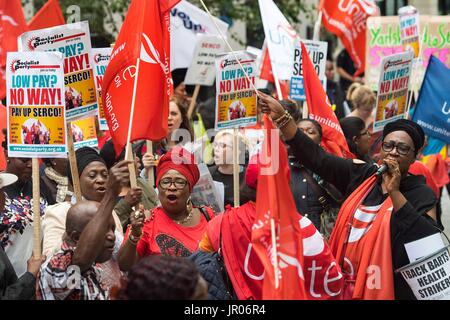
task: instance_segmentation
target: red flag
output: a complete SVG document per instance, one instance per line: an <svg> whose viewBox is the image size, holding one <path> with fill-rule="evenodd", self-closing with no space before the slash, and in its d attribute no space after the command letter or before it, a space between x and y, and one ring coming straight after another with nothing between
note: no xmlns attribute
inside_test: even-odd
<svg viewBox="0 0 450 320"><path fill-rule="evenodd" d="M6 73L4 67L0 67L0 100L4 99L6 96Z"/></svg>
<svg viewBox="0 0 450 320"><path fill-rule="evenodd" d="M265 136L261 158L261 170L258 176L256 209L257 215L252 230L252 242L266 272L263 287L263 299L307 299L305 284L302 233L299 222L299 218L290 188L289 179L289 172L286 149L273 126L265 114L264 118ZM272 240L271 224L273 220L275 226L276 244ZM277 288L275 279L276 269L279 282Z"/></svg>
<svg viewBox="0 0 450 320"><path fill-rule="evenodd" d="M168 119L169 98L172 81L170 71L170 8L176 4L179 0L166 1L162 0L147 1L143 0L132 0L126 18L121 29L111 56L111 60L107 68L102 85L102 97L104 111L114 144L116 153L119 154L126 145L135 78L138 71L138 77L135 100L135 109L132 124L131 141L142 139L159 140L166 136L168 128ZM140 67L137 71L136 64L138 58L140 58Z"/></svg>
<svg viewBox="0 0 450 320"><path fill-rule="evenodd" d="M322 138L322 145L327 152L332 153L340 157L355 158L355 156L350 152L344 135L338 120L332 109L331 105L316 72L308 54L305 45L301 41L302 53L302 58L305 94L307 100L309 116L321 124L323 133Z"/></svg>
<svg viewBox="0 0 450 320"><path fill-rule="evenodd" d="M7 52L17 52L17 37L27 30L27 27L20 0L0 0L0 67L1 71L0 78L0 99L5 98L6 94L5 69Z"/></svg>
<svg viewBox="0 0 450 320"><path fill-rule="evenodd" d="M29 22L28 26L30 30L35 30L47 28L65 24L65 20L59 4L59 0L48 0L46 4L37 12Z"/></svg>
<svg viewBox="0 0 450 320"><path fill-rule="evenodd" d="M379 15L379 10L376 4L369 0L352 0L326 1L322 0L320 7L323 15L322 22L326 29L340 38L344 46L350 55L357 68L355 75L358 75L364 72L365 64L366 32L366 22L368 17Z"/></svg>
<svg viewBox="0 0 450 320"><path fill-rule="evenodd" d="M3 68L6 64L6 53L11 51L12 52L17 52L17 37L27 30L27 25L24 16L20 0L3 0L0 4L3 10L0 12L1 20L1 34L0 63Z"/></svg>

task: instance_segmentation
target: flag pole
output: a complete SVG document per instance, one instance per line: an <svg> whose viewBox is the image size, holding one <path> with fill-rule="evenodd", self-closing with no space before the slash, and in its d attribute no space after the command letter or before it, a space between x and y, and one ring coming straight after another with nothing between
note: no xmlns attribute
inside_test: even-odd
<svg viewBox="0 0 450 320"><path fill-rule="evenodd" d="M156 187L154 185L155 182L154 177L154 171L152 166L147 172L147 175L149 183L151 188L152 188ZM147 153L153 154L153 144L151 140L147 140L146 144L147 148Z"/></svg>
<svg viewBox="0 0 450 320"><path fill-rule="evenodd" d="M320 39L320 32L322 17L322 10L319 9L318 17L314 27L313 40L315 41L319 41Z"/></svg>
<svg viewBox="0 0 450 320"><path fill-rule="evenodd" d="M200 0L201 3L203 7L207 13L210 19L214 24L218 32L220 37L225 43L230 51L230 52L234 57L237 63L238 63L246 78L252 87L256 94L258 98L260 97L257 89L253 83L250 79L247 72L243 67L240 61L237 57L233 49L220 29L210 12L203 0Z"/></svg>
<svg viewBox="0 0 450 320"><path fill-rule="evenodd" d="M200 89L201 86L197 84L195 87L191 102L190 103L188 110L188 119L191 119L194 108L196 104L197 99Z"/></svg>
<svg viewBox="0 0 450 320"><path fill-rule="evenodd" d="M234 128L233 143L233 177L234 203L234 207L239 207L240 205L240 201L239 186L240 182L239 177L239 168L240 170L239 161L239 149L238 128Z"/></svg>
<svg viewBox="0 0 450 320"><path fill-rule="evenodd" d="M38 158L32 158L32 183L33 205L33 227L34 231L33 240L33 254L36 259L40 259L42 254L41 239L41 226L40 203L40 186L39 167Z"/></svg>
<svg viewBox="0 0 450 320"><path fill-rule="evenodd" d="M278 262L277 245L275 227L275 220L272 218L270 219L271 229L272 246L273 250L273 262L274 266L275 282L275 288L278 289L279 287L279 276L278 278L279 270Z"/></svg>
<svg viewBox="0 0 450 320"><path fill-rule="evenodd" d="M133 123L135 105L138 80L139 71L140 67L140 57L137 58L136 69L133 91L131 107L129 125L127 137L126 150L125 159L133 161L133 163L129 164L128 166L130 173L130 184L131 188L137 188L137 181L135 169L135 165L133 160L133 155L131 146L130 142Z"/></svg>
<svg viewBox="0 0 450 320"><path fill-rule="evenodd" d="M74 149L73 136L71 128L71 123L67 122L67 135L68 151L68 155L70 167L72 178L72 184L74 191L75 197L77 202L81 202L82 198L81 187L80 188L79 175L75 151Z"/></svg>

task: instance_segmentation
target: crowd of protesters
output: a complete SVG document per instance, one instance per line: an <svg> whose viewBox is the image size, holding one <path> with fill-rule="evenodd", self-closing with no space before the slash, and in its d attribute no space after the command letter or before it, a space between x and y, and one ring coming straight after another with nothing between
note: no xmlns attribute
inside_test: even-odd
<svg viewBox="0 0 450 320"><path fill-rule="evenodd" d="M33 237L31 159L7 157L6 171L0 174L0 299L89 300L123 299L261 299L263 267L256 254L251 255L251 231L256 215L256 191L260 166L253 150L241 149L243 162L239 164L239 184L240 206L234 207L233 178L233 131L222 131L207 141L213 145L207 162L212 179L224 185L224 212L216 212L207 205L193 205L190 194L200 177L197 157L183 147L199 138L194 132L200 121L209 130L210 117L214 112L214 97L206 97L197 103L192 119L186 114L192 88L185 86L183 69L173 72L174 94L170 101L167 137L155 144L154 153L147 152L144 141L133 143L134 164L124 159L125 150L117 157L108 132L100 133L105 138L99 149L84 147L75 152L82 197L78 202L74 195L70 165L66 159L45 159L41 165L42 259L32 256ZM307 295L311 299L342 299L342 287L349 269L338 262L345 254L350 266L368 263L347 252L330 253L347 239L344 230L330 239L336 219L343 219L353 214L354 210L377 207L377 214L391 226L386 233L386 224L373 224L378 233L390 238L391 251L375 252L392 258L387 271L393 278L395 299L416 299L404 279L393 271L408 264L404 244L435 233L440 224L441 211L436 209L442 189L437 188L428 169L417 161L427 140L420 126L409 120L398 120L386 126L375 142L372 133L376 95L362 83L362 78L352 76L355 70L345 50L338 57L337 69L340 81L334 81L334 61L327 61L327 93L333 105L351 151L356 159L344 159L328 154L321 148L322 126L312 119L301 119L301 106L290 100L279 101L261 91L258 104L259 114L267 113L277 126L282 118L287 118L279 128L289 153L290 183L301 227L313 235L311 247L305 246L305 266L312 261L310 249L321 245L320 261L325 265L323 272L305 273L307 288L335 276L334 294L316 289ZM383 163L388 171L377 177L372 189L361 199L358 195ZM129 165L134 165L138 176L136 189L130 187ZM247 147L251 144L243 129L237 141ZM156 174L155 185L149 185L150 172ZM354 281L357 288L366 278L360 277ZM185 130L190 135L179 134L179 129ZM262 122L253 128L261 130ZM384 240L376 237L374 244Z"/></svg>

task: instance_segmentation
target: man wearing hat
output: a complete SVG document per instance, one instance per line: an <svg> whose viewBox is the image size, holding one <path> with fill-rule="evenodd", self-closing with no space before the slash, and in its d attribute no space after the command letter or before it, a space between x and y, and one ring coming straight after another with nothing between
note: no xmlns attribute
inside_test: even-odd
<svg viewBox="0 0 450 320"><path fill-rule="evenodd" d="M279 124L280 129L297 160L309 169L337 188L346 199L342 206L334 229L330 239L330 245L343 270L348 285L343 288L347 299L415 299L414 294L402 276L394 271L410 263L405 244L421 239L439 232L434 221L437 200L432 190L426 185L424 176L409 175L408 170L424 143L424 133L421 127L412 121L402 119L387 124L383 130L382 149L380 153L380 163L384 167L365 163L359 160L343 159L327 153L296 127L294 120L276 121L284 115L283 120L287 117L283 108L277 101L262 93L259 102L264 113L269 113L274 122ZM426 256L428 248L420 248Z"/></svg>
<svg viewBox="0 0 450 320"><path fill-rule="evenodd" d="M40 266L45 260L45 256L38 260L32 256L28 261L28 266L27 270L19 279L17 276L11 263L2 247L0 245L0 300L29 300L35 298L35 287L36 279ZM18 178L15 175L1 172L0 175L0 189L1 189L16 182ZM5 196L3 190L0 191L0 211L3 210L5 203Z"/></svg>

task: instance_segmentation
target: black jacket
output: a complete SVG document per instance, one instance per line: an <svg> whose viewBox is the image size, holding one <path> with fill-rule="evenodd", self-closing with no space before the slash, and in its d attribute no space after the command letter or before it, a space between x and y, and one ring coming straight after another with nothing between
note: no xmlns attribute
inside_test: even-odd
<svg viewBox="0 0 450 320"><path fill-rule="evenodd" d="M425 183L425 177L410 175L401 179L400 190L408 202L399 210L391 215L391 249L393 266L395 270L410 263L404 245L405 244L439 232L435 223L426 213L436 205L437 200L433 192ZM377 171L377 166L365 163L356 165L352 160L340 158L327 153L298 129L295 137L287 142L291 148L292 153L300 163L336 187L346 198L363 182ZM395 299L416 299L411 290L400 274L394 274ZM381 187L381 176L376 185L363 202L367 206L377 205L381 203L387 198L387 194L383 194Z"/></svg>
<svg viewBox="0 0 450 320"><path fill-rule="evenodd" d="M0 300L27 300L34 299L35 295L35 289L36 279L31 273L27 272L18 278L6 254L0 245Z"/></svg>

